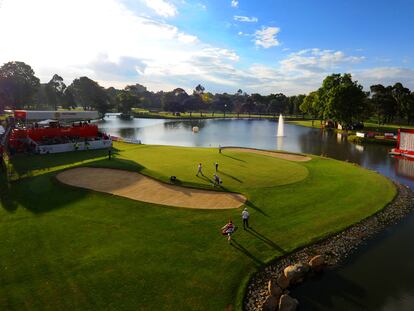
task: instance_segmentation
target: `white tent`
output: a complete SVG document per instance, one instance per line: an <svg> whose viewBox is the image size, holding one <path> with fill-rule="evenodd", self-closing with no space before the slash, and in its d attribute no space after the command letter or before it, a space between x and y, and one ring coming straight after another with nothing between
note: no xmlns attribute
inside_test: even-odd
<svg viewBox="0 0 414 311"><path fill-rule="evenodd" d="M98 119L101 117L97 111L37 111L19 110L15 110L14 113L16 119L21 119L31 121L52 119L60 121L60 120L71 121L82 121Z"/></svg>

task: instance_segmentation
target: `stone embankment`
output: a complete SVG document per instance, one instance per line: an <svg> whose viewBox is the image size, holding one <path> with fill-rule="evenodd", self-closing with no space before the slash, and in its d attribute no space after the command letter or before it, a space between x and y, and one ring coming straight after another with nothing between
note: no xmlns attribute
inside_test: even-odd
<svg viewBox="0 0 414 311"><path fill-rule="evenodd" d="M356 248L382 230L389 226L397 223L414 209L414 194L408 187L398 184L398 194L392 203L378 213L343 231L315 244L311 245L291 254L277 260L256 273L251 279L247 288L246 295L244 301L244 310L249 311L256 311L260 310L267 311L295 311L300 302L289 296L289 287L296 286L307 279L321 272L324 267L337 265L356 250Z"/></svg>

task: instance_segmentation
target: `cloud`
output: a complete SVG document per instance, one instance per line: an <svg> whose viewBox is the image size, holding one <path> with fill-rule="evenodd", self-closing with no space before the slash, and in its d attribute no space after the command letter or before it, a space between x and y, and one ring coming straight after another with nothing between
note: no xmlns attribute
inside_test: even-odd
<svg viewBox="0 0 414 311"><path fill-rule="evenodd" d="M364 60L365 56L347 56L341 51L315 49L306 49L295 53L291 53L288 57L280 62L282 70L289 72L296 72L304 74L308 74L311 72L324 72L328 70L335 70L344 64L355 64Z"/></svg>
<svg viewBox="0 0 414 311"><path fill-rule="evenodd" d="M177 15L178 11L176 7L171 3L167 1L163 0L144 0L145 4L159 15L165 17L172 17Z"/></svg>
<svg viewBox="0 0 414 311"><path fill-rule="evenodd" d="M237 0L232 0L231 2L231 6L235 8L238 8L239 4L239 1Z"/></svg>
<svg viewBox="0 0 414 311"><path fill-rule="evenodd" d="M258 22L258 18L256 17L239 16L234 16L234 20L241 22L246 22L253 23Z"/></svg>
<svg viewBox="0 0 414 311"><path fill-rule="evenodd" d="M273 46L277 46L280 44L276 37L276 35L280 32L280 28L276 27L264 27L260 30L255 31L255 45L260 46L264 48L269 48Z"/></svg>
<svg viewBox="0 0 414 311"><path fill-rule="evenodd" d="M354 77L362 83L364 87L368 89L371 85L380 83L384 85L393 85L398 82L401 82L404 86L414 90L414 69L397 67L378 67L374 68L370 68L361 70L354 71Z"/></svg>
<svg viewBox="0 0 414 311"><path fill-rule="evenodd" d="M43 0L39 1L27 0L3 1L3 6L0 10L0 36L5 43L0 47L0 65L11 60L23 61L31 65L42 82L48 82L55 72L65 78L67 85L76 77L87 76L104 86L122 88L128 84L141 83L153 91L171 90L179 86L189 91L200 82L208 91L234 93L240 88L249 93L260 93L265 94L282 92L288 95L307 93L318 88L325 77L333 72L350 72L366 87L374 83L393 84L398 81L414 90L414 69L383 67L357 70L353 68L366 60L363 56L349 55L337 50L307 49L291 53L276 63L256 64L245 63L235 51L206 43L192 33L183 32L179 28L165 22L141 16L124 5L124 0ZM251 34L265 47L274 46L279 30L263 28L260 34ZM240 31L241 36L249 35Z"/></svg>
<svg viewBox="0 0 414 311"><path fill-rule="evenodd" d="M186 81L185 85L191 85L197 81L202 81L205 75L209 80L219 79L209 75L205 62L219 66L214 71L238 61L240 57L233 51L201 42L198 37L181 31L176 27L166 23L138 15L126 7L121 0L70 0L65 1L45 0L40 1L24 0L7 1L0 11L0 35L8 44L0 48L0 65L8 61L17 60L30 64L43 82L48 81L54 73L59 73L69 83L76 77L87 75L106 86L118 86L138 82L151 86L153 90L160 90L171 85L178 85L182 81ZM178 77L175 81L172 77Z"/></svg>

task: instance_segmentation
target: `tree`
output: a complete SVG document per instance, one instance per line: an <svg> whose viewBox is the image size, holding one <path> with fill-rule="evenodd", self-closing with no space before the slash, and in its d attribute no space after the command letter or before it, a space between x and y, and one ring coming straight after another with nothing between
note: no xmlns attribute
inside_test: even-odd
<svg viewBox="0 0 414 311"><path fill-rule="evenodd" d="M203 104L201 97L197 95L193 95L184 100L183 105L185 111L189 111L190 113L190 117L192 116L192 112L198 110L200 110Z"/></svg>
<svg viewBox="0 0 414 311"><path fill-rule="evenodd" d="M40 80L35 76L34 72L30 66L22 62L7 62L0 69L0 112L4 111L5 107L8 107L12 109L20 109L29 104L40 85Z"/></svg>
<svg viewBox="0 0 414 311"><path fill-rule="evenodd" d="M185 90L181 88L177 88L170 92L166 92L162 94L162 106L164 111L177 112L184 112L185 110L184 104L185 100L189 97Z"/></svg>
<svg viewBox="0 0 414 311"><path fill-rule="evenodd" d="M256 105L252 98L250 96L242 106L242 108L243 112L247 112L249 116L249 118L251 117L251 113L255 111L256 107Z"/></svg>
<svg viewBox="0 0 414 311"><path fill-rule="evenodd" d="M312 127L314 124L314 119L319 118L321 115L321 107L319 99L319 95L317 91L314 91L304 98L303 102L299 107L302 112L308 114L312 116Z"/></svg>
<svg viewBox="0 0 414 311"><path fill-rule="evenodd" d="M287 111L289 115L297 115L300 111L300 106L303 102L303 101L306 96L304 95L296 95L288 97L288 107Z"/></svg>
<svg viewBox="0 0 414 311"><path fill-rule="evenodd" d="M194 93L193 91L194 96L196 94L200 95L204 93L205 89L201 84L198 84L195 88Z"/></svg>
<svg viewBox="0 0 414 311"><path fill-rule="evenodd" d="M280 93L276 94L272 94L269 96L270 100L269 105L269 113L271 113L274 115L282 113L284 113L288 104L288 99L284 94Z"/></svg>
<svg viewBox="0 0 414 311"><path fill-rule="evenodd" d="M393 90L391 86L385 87L380 84L376 85L373 85L370 87L371 95L370 103L374 114L376 116L378 124L383 124L387 122L392 122L398 110L397 104L393 96L392 92Z"/></svg>
<svg viewBox="0 0 414 311"><path fill-rule="evenodd" d="M133 85L129 85L125 87L125 90L131 93L133 93L133 95L139 96L148 91L146 87L142 85L137 83L138 84Z"/></svg>
<svg viewBox="0 0 414 311"><path fill-rule="evenodd" d="M410 121L412 117L412 107L411 94L409 89L404 87L401 83L396 83L392 88L392 95L397 105L400 118L405 118L407 119L407 123L410 123Z"/></svg>
<svg viewBox="0 0 414 311"><path fill-rule="evenodd" d="M332 119L344 125L349 125L361 120L366 112L368 107L366 97L367 99L367 94L363 91L363 87L356 81L352 81L352 76L349 74L332 74L323 81L322 86L318 91L319 100L323 108L322 110L324 119Z"/></svg>
<svg viewBox="0 0 414 311"><path fill-rule="evenodd" d="M66 88L62 99L62 108L67 109L74 109L77 107L75 99L73 94L73 90L71 86L70 86Z"/></svg>
<svg viewBox="0 0 414 311"><path fill-rule="evenodd" d="M80 103L82 107L86 110L95 109L102 114L105 114L110 108L110 102L107 94L104 89L96 82L86 77L82 77L74 80L71 86L74 97L76 101Z"/></svg>
<svg viewBox="0 0 414 311"><path fill-rule="evenodd" d="M132 94L132 93L125 90L122 90L117 96L118 107L118 111L122 113L124 115L130 115L132 107L137 104L139 100L137 96Z"/></svg>
<svg viewBox="0 0 414 311"><path fill-rule="evenodd" d="M48 104L54 108L54 110L57 110L57 106L61 104L62 104L62 102L66 86L62 77L56 74L52 77L52 78L46 85L46 95L48 100Z"/></svg>
<svg viewBox="0 0 414 311"><path fill-rule="evenodd" d="M212 103L212 106L214 110L221 111L225 114L227 112L232 110L232 102L230 96L227 94L216 94L215 98Z"/></svg>

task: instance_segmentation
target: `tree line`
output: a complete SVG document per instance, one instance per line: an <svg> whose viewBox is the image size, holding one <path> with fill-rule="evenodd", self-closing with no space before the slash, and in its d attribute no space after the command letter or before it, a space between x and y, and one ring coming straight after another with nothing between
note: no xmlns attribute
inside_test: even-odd
<svg viewBox="0 0 414 311"><path fill-rule="evenodd" d="M330 120L340 123L345 126L351 126L357 123L370 119L375 119L378 124L392 123L394 122L411 124L414 120L414 93L400 83L396 83L391 86L384 86L380 84L372 85L369 92L365 92L362 86L357 81L353 81L351 74L332 74L324 79L320 88L307 95L300 107L300 110L316 119L325 120Z"/></svg>
<svg viewBox="0 0 414 311"><path fill-rule="evenodd" d="M281 93L264 96L257 94L247 94L240 89L234 94L214 94L207 92L202 85L198 84L190 95L181 87L168 92L152 92L140 84L130 85L121 90L112 87L104 88L88 77L81 77L74 80L68 87L61 76L55 74L48 83L41 83L30 66L22 62L9 62L0 67L0 113L6 109L58 110L58 108L73 109L80 107L86 110L93 109L103 113L114 111L130 114L132 108L142 108L156 111L200 113L207 112L235 113L240 114L300 114L299 107L306 95L292 96L288 97Z"/></svg>
<svg viewBox="0 0 414 311"><path fill-rule="evenodd" d="M176 113L187 112L191 113L198 112L247 114L267 114L276 115L280 113L291 115L308 115L314 119L329 120L340 123L346 126L374 118L379 124L395 122L413 123L414 119L414 93L400 83L396 83L392 86L372 85L369 92L364 91L362 85L352 79L351 74L333 74L325 78L320 88L306 95L287 96L282 93L271 94L266 96L256 93L248 94L239 89L234 94L222 93L211 94L199 83L189 95L183 88L177 88L168 92L161 91L157 92L148 91L146 87L139 84L129 85L121 90L113 87L105 88L95 81L87 77L79 77L67 86L61 76L55 74L48 83L41 84L30 66L22 62L9 62L0 67L0 113L6 109L58 110L58 108L73 109L80 107L86 110L96 110L102 113L113 111L130 114L132 108L140 108L156 111L164 111Z"/></svg>

